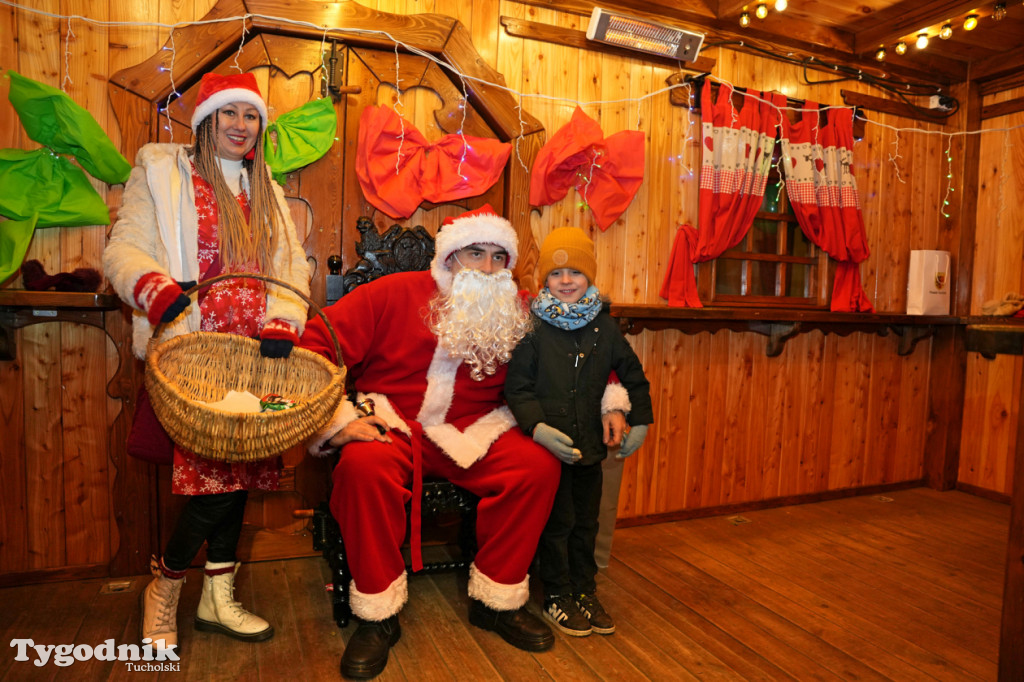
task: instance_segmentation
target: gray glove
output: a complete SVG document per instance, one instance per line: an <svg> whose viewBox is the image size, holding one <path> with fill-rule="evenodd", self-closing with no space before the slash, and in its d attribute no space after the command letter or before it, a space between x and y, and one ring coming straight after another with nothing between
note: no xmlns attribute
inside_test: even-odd
<svg viewBox="0 0 1024 682"><path fill-rule="evenodd" d="M617 459L623 459L634 453L643 443L646 437L648 429L648 425L636 425L631 427L630 431L625 435L619 452L616 456Z"/></svg>
<svg viewBox="0 0 1024 682"><path fill-rule="evenodd" d="M533 440L547 449L559 460L567 464L572 464L580 460L582 456L580 451L572 447L573 442L570 437L558 430L544 423L539 423L534 427Z"/></svg>

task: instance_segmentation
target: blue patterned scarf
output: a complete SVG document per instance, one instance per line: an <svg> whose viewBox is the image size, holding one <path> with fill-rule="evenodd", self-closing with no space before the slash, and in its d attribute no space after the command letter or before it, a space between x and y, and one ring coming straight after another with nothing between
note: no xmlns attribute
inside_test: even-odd
<svg viewBox="0 0 1024 682"><path fill-rule="evenodd" d="M583 327L593 320L602 309L603 303L599 296L599 291L595 286L591 285L580 299L573 303L564 303L551 294L546 286L531 303L531 311L539 318L552 325L565 330L575 330Z"/></svg>

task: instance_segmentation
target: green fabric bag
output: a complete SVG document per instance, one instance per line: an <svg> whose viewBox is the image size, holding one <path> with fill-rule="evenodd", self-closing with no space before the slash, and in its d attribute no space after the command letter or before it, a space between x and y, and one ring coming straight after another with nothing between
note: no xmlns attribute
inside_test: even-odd
<svg viewBox="0 0 1024 682"><path fill-rule="evenodd" d="M264 143L264 154L275 181L283 185L287 173L310 164L323 156L330 148L335 140L337 125L337 118L332 99L326 98L313 100L284 114L268 125ZM276 132L277 148L273 146L270 132Z"/></svg>
<svg viewBox="0 0 1024 682"><path fill-rule="evenodd" d="M108 208L83 171L64 157L56 155L44 148L30 151L17 149L0 149L0 210L0 215L22 221L38 215L37 227L107 225L110 221Z"/></svg>
<svg viewBox="0 0 1024 682"><path fill-rule="evenodd" d="M94 177L109 184L123 184L129 177L131 166L118 151L92 115L60 90L20 75L12 70L7 70L10 79L9 100L17 112L23 126L31 138L57 152L74 156L80 165Z"/></svg>
<svg viewBox="0 0 1024 682"><path fill-rule="evenodd" d="M34 215L26 220L17 221L13 220L0 221L0 282L1 284L20 268L32 237L36 222L36 216Z"/></svg>

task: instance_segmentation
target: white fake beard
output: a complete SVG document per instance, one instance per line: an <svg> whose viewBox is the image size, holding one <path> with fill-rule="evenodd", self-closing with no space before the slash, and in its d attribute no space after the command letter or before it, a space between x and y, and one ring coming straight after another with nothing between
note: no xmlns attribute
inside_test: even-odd
<svg viewBox="0 0 1024 682"><path fill-rule="evenodd" d="M519 298L517 287L509 270L502 270L494 274L487 274L476 270L462 269L454 277L450 292L440 292L430 303L429 327L437 337L440 347L452 357L461 359L469 365L472 379L479 381L486 375L493 375L499 366L508 362L516 345L532 328L532 320L529 311Z"/></svg>

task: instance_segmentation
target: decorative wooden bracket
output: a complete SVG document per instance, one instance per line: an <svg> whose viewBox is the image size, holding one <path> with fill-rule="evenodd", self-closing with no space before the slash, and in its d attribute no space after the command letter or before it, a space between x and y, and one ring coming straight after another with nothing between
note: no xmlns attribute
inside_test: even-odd
<svg viewBox="0 0 1024 682"><path fill-rule="evenodd" d="M786 341L796 335L801 331L801 322L781 323L764 323L754 322L750 324L750 330L757 333L768 336L766 351L766 357L777 357L782 353Z"/></svg>
<svg viewBox="0 0 1024 682"><path fill-rule="evenodd" d="M894 325L890 328L900 337L898 344L897 353L900 356L906 356L911 354L919 341L934 336L936 332L936 327L931 325L921 326Z"/></svg>

